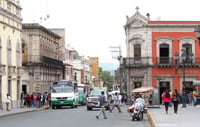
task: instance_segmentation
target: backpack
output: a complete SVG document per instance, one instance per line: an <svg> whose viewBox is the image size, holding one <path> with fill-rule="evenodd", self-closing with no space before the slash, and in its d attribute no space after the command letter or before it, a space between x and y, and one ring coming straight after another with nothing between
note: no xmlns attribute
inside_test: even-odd
<svg viewBox="0 0 200 127"><path fill-rule="evenodd" d="M178 96L175 92L172 97L172 101L179 101L180 99L179 98L179 94Z"/></svg>

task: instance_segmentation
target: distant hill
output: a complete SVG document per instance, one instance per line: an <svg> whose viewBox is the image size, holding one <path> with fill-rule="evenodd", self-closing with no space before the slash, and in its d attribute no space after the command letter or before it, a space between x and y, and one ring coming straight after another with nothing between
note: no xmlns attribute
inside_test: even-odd
<svg viewBox="0 0 200 127"><path fill-rule="evenodd" d="M114 71L117 70L117 66L115 64L111 63L99 63L99 68L100 66L103 70L104 71L108 71L112 74L110 75L114 75Z"/></svg>

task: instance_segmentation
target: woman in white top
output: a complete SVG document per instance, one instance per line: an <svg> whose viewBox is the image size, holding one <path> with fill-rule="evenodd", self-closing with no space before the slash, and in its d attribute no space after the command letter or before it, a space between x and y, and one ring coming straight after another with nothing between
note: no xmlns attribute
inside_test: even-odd
<svg viewBox="0 0 200 127"><path fill-rule="evenodd" d="M12 100L9 94L7 94L6 104L7 110L8 111L10 111L10 105Z"/></svg>

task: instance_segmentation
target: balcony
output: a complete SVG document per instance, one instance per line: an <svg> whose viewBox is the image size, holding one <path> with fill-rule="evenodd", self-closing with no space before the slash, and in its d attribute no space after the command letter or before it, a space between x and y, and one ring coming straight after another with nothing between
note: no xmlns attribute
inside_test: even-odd
<svg viewBox="0 0 200 127"><path fill-rule="evenodd" d="M136 67L140 67L157 66L159 68L169 68L169 67L171 68L176 65L174 57L154 57L156 58L148 57L140 57L138 58L131 57L127 58L123 58L123 66L126 67L131 67L135 68ZM200 57L195 57L192 59L186 58L185 65L185 67L200 67ZM183 61L179 58L177 62L180 67L183 66L182 62Z"/></svg>
<svg viewBox="0 0 200 127"><path fill-rule="evenodd" d="M157 67L165 68L166 67L173 67L173 57L157 57L156 60L157 58L156 62L157 61L156 63Z"/></svg>
<svg viewBox="0 0 200 127"><path fill-rule="evenodd" d="M61 67L63 66L63 62L59 60L44 56L40 55L24 55L23 53L22 58L22 62L23 66L27 65L40 64L50 65L52 66Z"/></svg>
<svg viewBox="0 0 200 127"><path fill-rule="evenodd" d="M123 66L126 67L135 67L133 68L142 67L147 67L152 65L152 57L131 57L127 58L123 58Z"/></svg>
<svg viewBox="0 0 200 127"><path fill-rule="evenodd" d="M15 66L12 66L8 65L8 76L12 76L16 74L16 71Z"/></svg>
<svg viewBox="0 0 200 127"><path fill-rule="evenodd" d="M6 73L5 69L6 65L4 65L0 64L0 75L5 75Z"/></svg>

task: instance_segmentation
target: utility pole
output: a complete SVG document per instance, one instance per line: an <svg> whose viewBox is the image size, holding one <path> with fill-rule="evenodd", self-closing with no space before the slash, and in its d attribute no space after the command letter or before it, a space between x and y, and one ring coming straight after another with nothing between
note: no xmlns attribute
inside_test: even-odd
<svg viewBox="0 0 200 127"><path fill-rule="evenodd" d="M115 47L110 46L110 51L112 55L113 60L114 59L117 59L119 62L119 69L120 73L119 71L120 75L119 77L120 79L120 93L124 92L123 91L122 86L122 65L121 67L122 55L121 46L113 46Z"/></svg>

